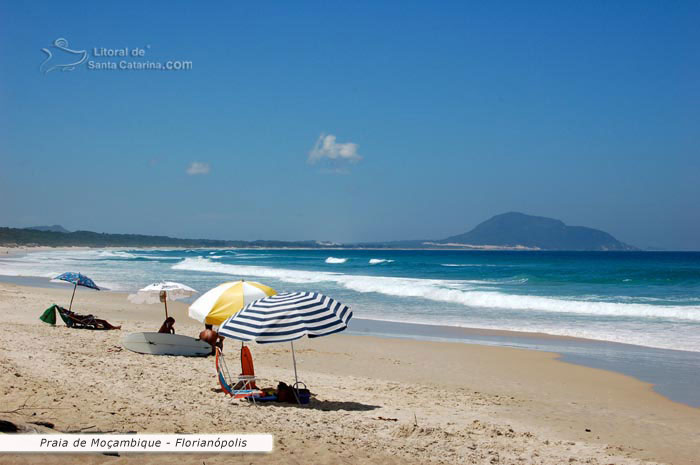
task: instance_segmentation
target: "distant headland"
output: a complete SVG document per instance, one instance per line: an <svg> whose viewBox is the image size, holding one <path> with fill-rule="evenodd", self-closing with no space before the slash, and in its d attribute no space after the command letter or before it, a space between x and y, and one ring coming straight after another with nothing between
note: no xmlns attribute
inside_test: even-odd
<svg viewBox="0 0 700 465"><path fill-rule="evenodd" d="M316 240L294 241L260 240L253 241L231 240L190 239L136 234L115 234L80 231L71 232L59 225L18 228L0 227L0 245L6 246L103 247L172 247L205 248L306 248L329 249L345 248L352 249L362 248L480 250L556 250L587 251L625 251L638 249L618 240L604 231L581 226L569 226L555 219L511 212L495 216L479 224L469 232L441 239L354 243L345 244Z"/></svg>

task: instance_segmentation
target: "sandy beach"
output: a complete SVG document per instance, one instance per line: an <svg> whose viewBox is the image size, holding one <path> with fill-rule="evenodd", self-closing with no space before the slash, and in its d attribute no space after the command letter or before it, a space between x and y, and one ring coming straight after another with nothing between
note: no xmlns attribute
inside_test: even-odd
<svg viewBox="0 0 700 465"><path fill-rule="evenodd" d="M647 463L698 464L700 410L671 401L654 392L649 385L623 375L559 362L556 354L508 348L343 335L297 342L300 377L315 396L307 407L278 404L259 406L227 398L217 390L213 358L150 357L123 350L119 339L128 332L157 330L163 318L161 307L129 304L125 294L79 290L76 299L76 311L95 314L123 327L121 331L104 332L53 327L38 320L40 313L54 302L65 304L71 290L33 287L2 283L0 287L0 418L31 430L64 432L169 433L272 432L276 444L272 454L222 455L179 454L178 463L307 463L445 463L563 463L622 464ZM90 454L72 456L28 454L2 456L2 463L172 463L173 455L123 454L119 457ZM294 379L288 345L251 345L263 387ZM197 336L201 326L186 316L186 304L170 304L178 334ZM237 344L227 340L226 351L235 355Z"/></svg>

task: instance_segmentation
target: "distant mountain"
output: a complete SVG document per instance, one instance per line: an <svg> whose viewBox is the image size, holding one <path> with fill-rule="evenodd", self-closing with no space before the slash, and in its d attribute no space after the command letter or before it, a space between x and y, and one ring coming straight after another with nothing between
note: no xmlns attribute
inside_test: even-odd
<svg viewBox="0 0 700 465"><path fill-rule="evenodd" d="M52 225L50 226L37 226L25 228L26 229L41 231L45 231L63 233L69 233L71 232L60 225Z"/></svg>
<svg viewBox="0 0 700 465"><path fill-rule="evenodd" d="M603 251L636 250L635 248L619 241L608 233L595 229L579 226L568 226L559 220L543 217L533 216L515 212L511 212L494 216L490 219L481 223L469 232L444 239L436 242L441 244L455 246L459 245L533 248L547 250L572 250Z"/></svg>
<svg viewBox="0 0 700 465"><path fill-rule="evenodd" d="M514 249L616 251L637 249L619 241L606 232L586 227L568 226L559 220L513 212L495 216L466 233L439 240L410 240L349 244L342 244L325 241L287 241L265 240L250 241L232 240L182 239L165 236L155 236L135 234L112 234L83 231L70 232L58 225L20 229L0 227L0 245L80 246L87 247L176 247L199 248L205 247L232 248L314 248L318 249L341 248L440 249L462 249L507 250Z"/></svg>

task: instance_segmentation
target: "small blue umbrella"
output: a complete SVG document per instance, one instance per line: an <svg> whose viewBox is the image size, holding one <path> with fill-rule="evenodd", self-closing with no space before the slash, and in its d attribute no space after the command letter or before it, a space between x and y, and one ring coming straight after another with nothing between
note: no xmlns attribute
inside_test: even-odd
<svg viewBox="0 0 700 465"><path fill-rule="evenodd" d="M86 276L80 273L72 272L66 272L53 279L65 281L74 284L74 288L69 307L69 310L71 310L73 301L75 295L76 289L78 285L100 291L100 288L95 284L93 280Z"/></svg>

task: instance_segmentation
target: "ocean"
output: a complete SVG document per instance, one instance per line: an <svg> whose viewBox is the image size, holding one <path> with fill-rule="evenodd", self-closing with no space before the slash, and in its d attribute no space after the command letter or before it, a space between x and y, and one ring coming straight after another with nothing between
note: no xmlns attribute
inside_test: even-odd
<svg viewBox="0 0 700 465"><path fill-rule="evenodd" d="M655 384L655 389L674 399L700 407L700 395L695 388L700 381L700 252L555 252L527 251L354 250L190 249L89 250L45 250L0 258L0 276L17 277L51 278L65 271L79 271L110 290L130 293L160 279L181 282L203 292L222 282L240 279L260 281L279 291L319 291L351 306L355 316L348 330L357 333L511 346L559 352L566 361L623 372ZM536 338L475 332L466 328L539 333L584 339Z"/></svg>
<svg viewBox="0 0 700 465"><path fill-rule="evenodd" d="M65 271L80 271L111 290L129 292L159 280L171 280L185 283L202 292L224 281L242 279L261 281L279 291L313 290L327 294L351 306L357 318L420 324L546 333L670 349L700 352L700 253L652 252L589 252L378 250L221 250L200 249L196 250L63 250L32 252L20 257L0 258L0 275L50 277Z"/></svg>

